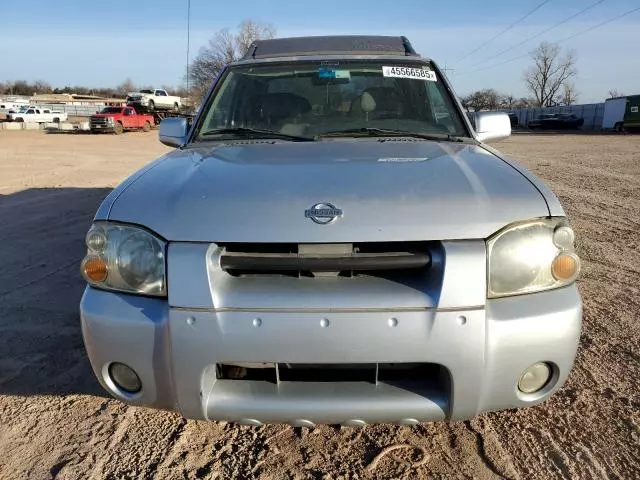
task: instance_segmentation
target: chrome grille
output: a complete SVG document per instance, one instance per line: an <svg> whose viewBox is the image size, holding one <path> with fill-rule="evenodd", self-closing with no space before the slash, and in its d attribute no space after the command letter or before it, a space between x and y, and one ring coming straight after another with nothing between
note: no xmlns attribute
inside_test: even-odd
<svg viewBox="0 0 640 480"><path fill-rule="evenodd" d="M91 117L90 120L90 127L100 127L107 126L108 122L107 117Z"/></svg>

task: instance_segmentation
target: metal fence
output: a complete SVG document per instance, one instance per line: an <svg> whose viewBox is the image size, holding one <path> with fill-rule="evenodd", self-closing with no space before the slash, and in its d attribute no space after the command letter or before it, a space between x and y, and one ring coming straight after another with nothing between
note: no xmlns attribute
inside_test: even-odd
<svg viewBox="0 0 640 480"><path fill-rule="evenodd" d="M56 104L36 103L35 105L41 108L50 109L54 111L57 111L66 113L70 116L77 116L86 117L94 114L102 110L105 106L104 104L80 105Z"/></svg>
<svg viewBox="0 0 640 480"><path fill-rule="evenodd" d="M581 104L577 105L536 108L503 109L504 112L512 112L516 114L518 118L518 124L522 127L526 127L527 123L535 119L538 115L556 113L566 113L573 114L580 118L584 119L583 129L588 130L601 130L604 112L604 103L596 103L594 104Z"/></svg>

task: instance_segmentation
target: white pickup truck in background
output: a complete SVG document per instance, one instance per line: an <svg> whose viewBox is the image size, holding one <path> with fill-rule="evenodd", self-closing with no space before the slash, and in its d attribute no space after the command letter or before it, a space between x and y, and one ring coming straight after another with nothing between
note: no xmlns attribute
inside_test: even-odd
<svg viewBox="0 0 640 480"><path fill-rule="evenodd" d="M29 123L48 123L52 122L57 123L67 120L67 114L63 112L53 111L47 108L40 108L36 106L29 106L27 107L21 107L17 112L8 114L6 120L11 121Z"/></svg>
<svg viewBox="0 0 640 480"><path fill-rule="evenodd" d="M181 97L168 95L167 91L163 89L142 89L138 92L129 92L127 98L127 103L134 106L138 111L142 111L146 110L150 112L157 110L168 110L179 111L181 106Z"/></svg>

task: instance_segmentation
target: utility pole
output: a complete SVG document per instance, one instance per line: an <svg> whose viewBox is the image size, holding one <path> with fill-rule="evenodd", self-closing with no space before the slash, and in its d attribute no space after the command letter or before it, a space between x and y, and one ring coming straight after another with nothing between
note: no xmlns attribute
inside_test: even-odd
<svg viewBox="0 0 640 480"><path fill-rule="evenodd" d="M190 0L187 0L187 40L186 63L186 88L187 102L191 101L190 100L189 83L189 61L190 39Z"/></svg>
<svg viewBox="0 0 640 480"><path fill-rule="evenodd" d="M450 72L454 72L456 70L452 68L447 68L447 64L445 62L444 66L445 67L441 69L444 73L445 71L445 75L447 75L447 72L452 71Z"/></svg>

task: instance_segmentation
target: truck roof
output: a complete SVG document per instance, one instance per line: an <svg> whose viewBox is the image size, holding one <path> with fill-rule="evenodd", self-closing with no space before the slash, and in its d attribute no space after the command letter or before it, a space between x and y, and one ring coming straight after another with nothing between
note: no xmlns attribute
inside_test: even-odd
<svg viewBox="0 0 640 480"><path fill-rule="evenodd" d="M348 35L346 36L322 36L294 37L260 40L255 41L251 44L242 60L261 59L276 57L333 55L379 55L418 56L408 39L403 36L380 36Z"/></svg>

